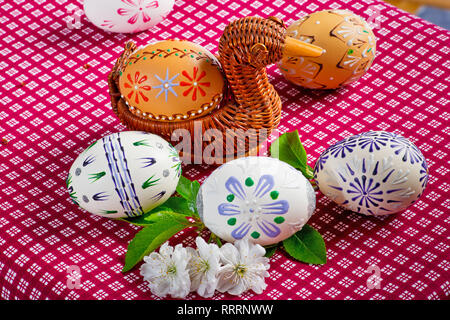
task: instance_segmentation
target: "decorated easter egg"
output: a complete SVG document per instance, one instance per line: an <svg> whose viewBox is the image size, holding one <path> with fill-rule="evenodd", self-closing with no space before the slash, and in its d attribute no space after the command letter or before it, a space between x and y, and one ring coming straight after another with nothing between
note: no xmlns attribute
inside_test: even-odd
<svg viewBox="0 0 450 320"><path fill-rule="evenodd" d="M173 8L175 0L84 0L84 12L91 23L98 27L107 31L123 33L133 33L143 31L148 29L165 19L165 18Z"/></svg>
<svg viewBox="0 0 450 320"><path fill-rule="evenodd" d="M72 165L67 178L67 186L71 199L82 208L93 214L111 218L132 217L141 215L163 203L175 192L181 172L181 163L176 149L158 135L134 131L123 132L114 133L94 142L79 155Z"/></svg>
<svg viewBox="0 0 450 320"><path fill-rule="evenodd" d="M261 245L268 245L277 243L291 236L302 228L314 212L316 202L315 193L309 181L298 171L286 163L274 158L266 157L247 157L230 161L217 168L202 184L197 197L197 207L201 218L205 225L216 235L229 242L245 238Z"/></svg>
<svg viewBox="0 0 450 320"><path fill-rule="evenodd" d="M119 90L129 109L132 113L144 119L149 119L159 121L179 121L196 118L204 115L218 107L222 99L225 82L218 61L214 55L204 48L192 42L180 40L165 40L137 49L129 58L126 65L120 73L119 80Z"/></svg>
<svg viewBox="0 0 450 320"><path fill-rule="evenodd" d="M313 13L302 18L291 25L287 29L287 35L305 42L314 44L326 50L320 57L302 57L284 56L278 64L279 69L287 80L297 85L312 89L327 89L336 88L356 81L368 71L375 57L376 39L369 25L361 18L350 11L336 10L327 10Z"/></svg>
<svg viewBox="0 0 450 320"><path fill-rule="evenodd" d="M428 172L426 160L418 148L409 140L401 136L392 133L381 131L371 131L344 139L326 149L317 160L314 171L314 176L321 192L338 204L346 209L367 215L383 215L395 213L405 209L412 204L422 195L428 180Z"/></svg>

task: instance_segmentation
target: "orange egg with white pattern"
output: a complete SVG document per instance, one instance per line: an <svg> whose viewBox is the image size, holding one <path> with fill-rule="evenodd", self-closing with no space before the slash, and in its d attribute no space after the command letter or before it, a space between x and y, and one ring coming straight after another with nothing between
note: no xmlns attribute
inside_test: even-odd
<svg viewBox="0 0 450 320"><path fill-rule="evenodd" d="M312 13L295 22L287 28L287 35L302 41L316 45L324 49L324 53L319 57L296 57L284 55L278 66L284 77L289 81L297 85L312 89L331 89L340 87L357 81L369 70L375 57L376 43L375 35L366 21L350 11L340 10L326 10Z"/></svg>
<svg viewBox="0 0 450 320"><path fill-rule="evenodd" d="M120 74L119 81L119 87L121 95L132 113L146 119L161 121L180 121L197 118L206 114L218 107L223 97L225 82L219 63L215 56L204 48L192 42L180 40L165 40L137 49L130 57L127 64Z"/></svg>

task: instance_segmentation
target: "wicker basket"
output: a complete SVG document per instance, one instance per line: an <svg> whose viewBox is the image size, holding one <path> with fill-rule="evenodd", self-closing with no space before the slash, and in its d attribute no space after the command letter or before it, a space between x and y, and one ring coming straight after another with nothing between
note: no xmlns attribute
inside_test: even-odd
<svg viewBox="0 0 450 320"><path fill-rule="evenodd" d="M280 121L281 109L281 101L279 96L268 80L266 66L275 63L281 59L286 36L286 30L282 21L272 17L266 19L254 17L246 17L230 23L225 29L219 43L219 60L228 83L221 106L205 116L196 119L176 122L153 121L139 117L130 112L119 90L118 79L130 56L136 48L133 42L126 43L125 50L116 63L108 79L112 108L120 120L131 130L145 131L157 134L170 141L173 132L178 129L187 129L191 133L192 139L190 154L181 154L184 160L189 158L194 162L220 163L236 157L256 153L258 147L251 149L263 131L270 135L271 130L277 127ZM224 137L223 141L206 141L195 136L194 129L201 126L203 135L208 129L219 129ZM214 147L214 143L218 143L217 147L222 150L222 154L213 152L207 157L194 157L195 151L203 150L209 145ZM225 141L228 138L238 142L227 148ZM257 145L265 141L257 141ZM243 154L237 154L244 150Z"/></svg>

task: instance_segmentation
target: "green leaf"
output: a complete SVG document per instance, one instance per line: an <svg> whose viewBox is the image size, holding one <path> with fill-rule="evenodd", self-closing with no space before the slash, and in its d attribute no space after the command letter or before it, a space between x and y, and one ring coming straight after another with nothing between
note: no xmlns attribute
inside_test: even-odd
<svg viewBox="0 0 450 320"><path fill-rule="evenodd" d="M303 262L313 264L325 264L327 260L326 253L326 249L324 241L322 237L319 232L312 227L308 225L304 225L302 229L298 232L289 238L283 241L283 245L287 253L297 260Z"/></svg>
<svg viewBox="0 0 450 320"><path fill-rule="evenodd" d="M130 270L146 256L155 250L177 233L186 228L187 225L182 223L168 215L162 215L157 219L155 220L153 224L146 227L136 234L133 240L129 243L125 259L125 263L122 272L126 272Z"/></svg>
<svg viewBox="0 0 450 320"><path fill-rule="evenodd" d="M177 220L181 223L187 224L186 216L173 211L167 208L161 208L157 211L153 211L149 212L137 217L131 218L126 218L120 219L135 225L142 226L148 226L153 224L159 220L164 216L170 216L170 218Z"/></svg>
<svg viewBox="0 0 450 320"><path fill-rule="evenodd" d="M188 216L192 216L195 214L195 210L191 207L190 203L186 199L179 197L171 197L164 203L159 207L164 208L166 208L183 215Z"/></svg>
<svg viewBox="0 0 450 320"><path fill-rule="evenodd" d="M193 201L195 203L197 195L198 192L200 187L200 183L197 181L191 181L185 177L181 176L178 184L176 190L183 198L189 201Z"/></svg>
<svg viewBox="0 0 450 320"><path fill-rule="evenodd" d="M196 206L196 200L198 192L200 188L200 184L197 180L191 181L183 176L181 176L178 184L176 190L180 196L188 201L188 203L190 210L194 212L196 216L198 216L198 212Z"/></svg>
<svg viewBox="0 0 450 320"><path fill-rule="evenodd" d="M147 212L142 215L137 217L127 218L122 218L121 220L137 225L144 226L154 223L156 215L164 214L168 214L175 215L180 218L186 219L186 215L192 217L197 215L192 209L189 202L185 199L180 197L170 197L166 202L155 208Z"/></svg>
<svg viewBox="0 0 450 320"><path fill-rule="evenodd" d="M314 178L314 169L308 165L306 165L305 172L302 173L304 174L306 178L310 180Z"/></svg>
<svg viewBox="0 0 450 320"><path fill-rule="evenodd" d="M313 170L307 164L307 155L306 151L301 142L299 137L298 130L294 130L296 131L288 132L283 134L276 140L271 144L270 149L271 156L285 162L289 164L295 168L300 170L304 174L306 178L311 179L313 178Z"/></svg>
<svg viewBox="0 0 450 320"><path fill-rule="evenodd" d="M273 256L273 255L276 251L277 250L277 246L272 246L274 247L268 247L266 248L266 252L265 257L269 258Z"/></svg>

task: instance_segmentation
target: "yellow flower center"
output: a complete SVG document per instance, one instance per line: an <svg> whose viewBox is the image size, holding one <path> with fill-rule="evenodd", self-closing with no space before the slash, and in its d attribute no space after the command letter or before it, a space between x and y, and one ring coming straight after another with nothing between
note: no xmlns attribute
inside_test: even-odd
<svg viewBox="0 0 450 320"><path fill-rule="evenodd" d="M239 277L243 278L245 274L247 271L247 267L244 265L239 264L234 267L234 273L238 275Z"/></svg>

